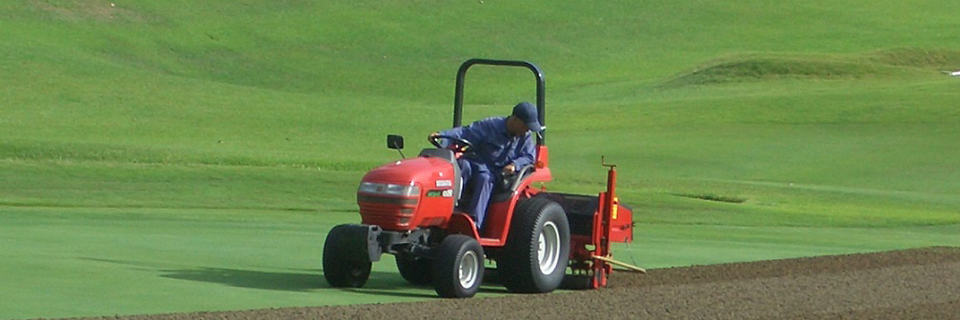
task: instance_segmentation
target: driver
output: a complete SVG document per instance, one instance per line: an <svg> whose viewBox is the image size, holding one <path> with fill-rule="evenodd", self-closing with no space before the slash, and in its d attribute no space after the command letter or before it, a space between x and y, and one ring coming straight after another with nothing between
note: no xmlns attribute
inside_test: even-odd
<svg viewBox="0 0 960 320"><path fill-rule="evenodd" d="M492 117L477 121L467 126L454 128L445 131L431 133L427 140L432 140L439 136L447 136L468 141L472 144L473 152L466 154L457 161L461 169L462 185L472 184L473 190L466 208L462 208L465 212L473 217L478 228L482 228L485 214L495 183L499 183L503 177L513 175L517 170L535 162L535 145L531 131L538 133L545 129L540 125L536 107L527 102L521 102L514 107L511 115L506 117Z"/></svg>

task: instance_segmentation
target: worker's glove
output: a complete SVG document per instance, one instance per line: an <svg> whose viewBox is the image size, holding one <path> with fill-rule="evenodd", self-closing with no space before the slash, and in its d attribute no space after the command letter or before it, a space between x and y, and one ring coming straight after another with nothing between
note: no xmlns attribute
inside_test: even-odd
<svg viewBox="0 0 960 320"><path fill-rule="evenodd" d="M516 169L514 165L512 164L508 164L503 168L503 172L502 172L504 176L511 176L515 174L516 173Z"/></svg>

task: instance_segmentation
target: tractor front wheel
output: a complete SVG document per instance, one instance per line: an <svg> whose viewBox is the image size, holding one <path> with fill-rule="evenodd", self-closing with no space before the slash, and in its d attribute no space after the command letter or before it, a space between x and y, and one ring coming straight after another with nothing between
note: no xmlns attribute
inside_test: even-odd
<svg viewBox="0 0 960 320"><path fill-rule="evenodd" d="M473 296L478 292L484 273L484 256L483 249L477 241L471 237L460 235L450 235L441 242L437 252L437 256L433 266L434 277L433 281L435 289L440 297L449 298L468 298Z"/></svg>
<svg viewBox="0 0 960 320"><path fill-rule="evenodd" d="M348 225L340 225L333 228L329 233L325 241L322 258L324 277L332 287L349 287L358 288L363 287L370 275L372 264L366 251L361 251L366 248L365 236L366 228L358 228Z"/></svg>

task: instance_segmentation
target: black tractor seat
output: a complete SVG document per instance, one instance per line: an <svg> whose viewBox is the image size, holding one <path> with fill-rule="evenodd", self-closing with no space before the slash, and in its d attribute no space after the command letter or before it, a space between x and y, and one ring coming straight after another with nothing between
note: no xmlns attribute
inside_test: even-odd
<svg viewBox="0 0 960 320"><path fill-rule="evenodd" d="M535 167L531 164L517 170L515 174L501 177L500 183L496 184L495 183L493 195L491 197L491 202L498 202L505 201L511 198L513 193L516 191L523 181L527 179L534 171Z"/></svg>

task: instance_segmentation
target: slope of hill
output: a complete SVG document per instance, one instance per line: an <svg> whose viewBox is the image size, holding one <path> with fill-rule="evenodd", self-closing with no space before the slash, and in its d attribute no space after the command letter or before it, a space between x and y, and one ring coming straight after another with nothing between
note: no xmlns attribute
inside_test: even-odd
<svg viewBox="0 0 960 320"><path fill-rule="evenodd" d="M461 61L476 57L530 60L543 68L547 81L547 132L555 190L595 194L604 187L600 155L620 165L620 196L637 210L639 246L617 248L617 254L655 268L939 245L959 245L955 230L960 218L960 117L958 80L941 72L960 70L960 46L956 43L960 2L942 0L921 2L811 0L804 3L679 1L660 3L645 1L347 1L188 1L26 0L0 2L0 222L0 276L10 293L0 296L0 317L103 315L306 305L418 300L430 290L406 287L389 264L377 267L385 296L294 285L318 275L320 241L334 224L356 221L355 189L362 172L400 156L382 147L385 134L404 134L412 150L427 146L422 136L450 125L455 72ZM503 114L517 101L533 99L533 81L525 71L482 68L472 71L468 83L466 119ZM83 295L103 286L119 287L111 296ZM233 299L196 300L190 292ZM53 309L40 296L66 302ZM247 281L230 281L222 271Z"/></svg>

